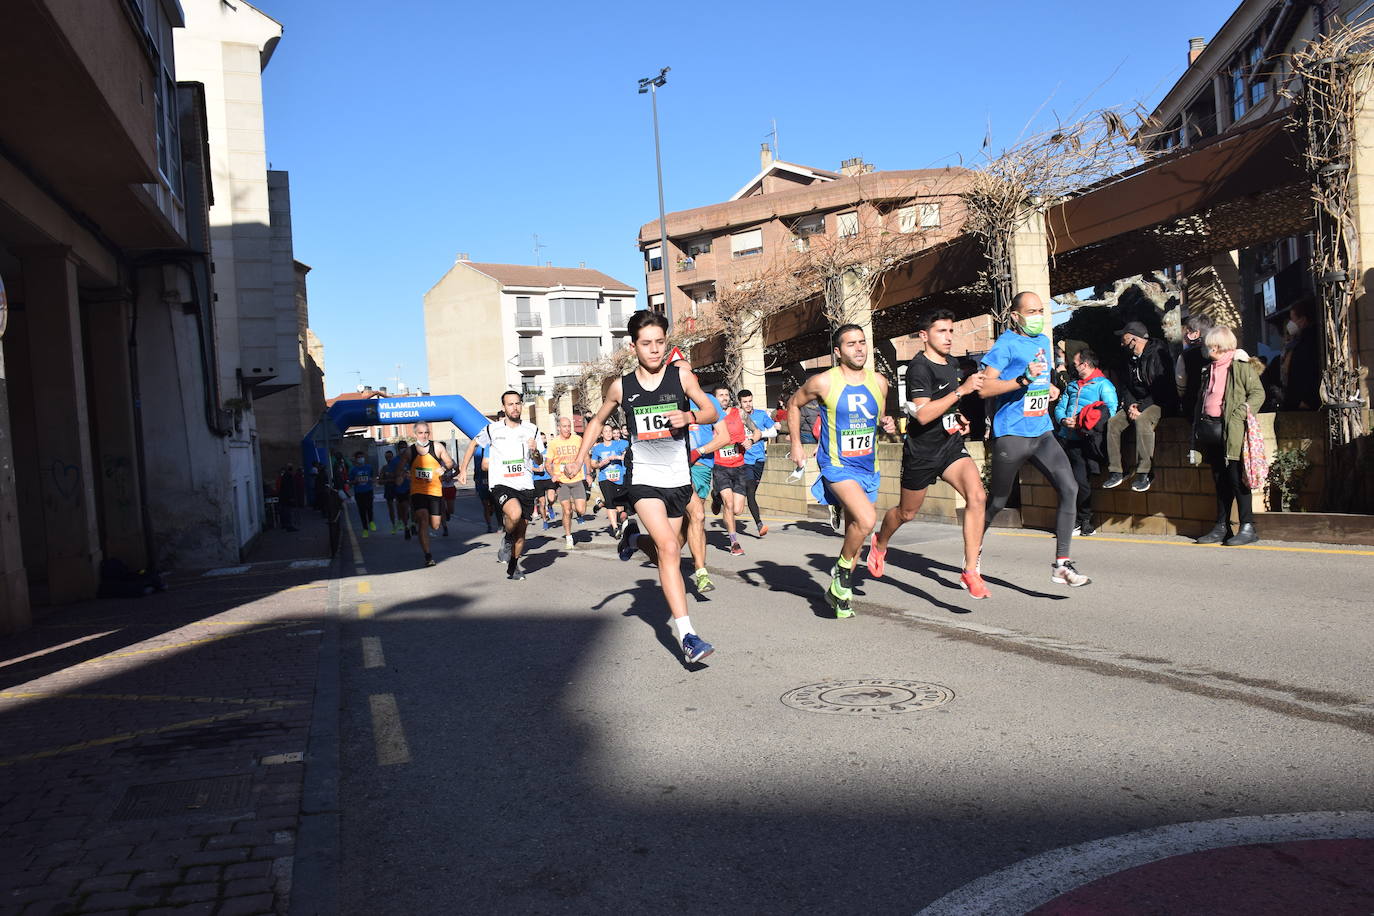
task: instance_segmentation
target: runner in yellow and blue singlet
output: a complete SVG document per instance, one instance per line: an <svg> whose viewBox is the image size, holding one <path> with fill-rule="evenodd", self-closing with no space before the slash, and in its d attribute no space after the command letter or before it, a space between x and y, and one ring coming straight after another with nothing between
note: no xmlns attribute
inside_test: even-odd
<svg viewBox="0 0 1374 916"><path fill-rule="evenodd" d="M879 478L876 443L884 396L875 373L866 368L863 384L849 383L838 366L828 370L829 387L820 399L821 423L817 458L821 474L812 489L813 496L822 504L839 505L828 484L838 480L854 480L861 484L870 501L876 503L879 486Z"/></svg>

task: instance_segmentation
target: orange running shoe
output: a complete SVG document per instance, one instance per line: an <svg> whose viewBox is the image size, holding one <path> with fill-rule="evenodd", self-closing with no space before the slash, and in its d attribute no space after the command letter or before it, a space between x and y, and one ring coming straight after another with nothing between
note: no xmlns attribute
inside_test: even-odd
<svg viewBox="0 0 1374 916"><path fill-rule="evenodd" d="M870 574L875 578L880 578L884 575L886 549L880 550L877 546L877 537L875 532L870 538L869 550L866 559L866 566Z"/></svg>
<svg viewBox="0 0 1374 916"><path fill-rule="evenodd" d="M962 571L960 579L960 586L969 592L971 597L978 599L985 599L990 597L990 592L978 571Z"/></svg>

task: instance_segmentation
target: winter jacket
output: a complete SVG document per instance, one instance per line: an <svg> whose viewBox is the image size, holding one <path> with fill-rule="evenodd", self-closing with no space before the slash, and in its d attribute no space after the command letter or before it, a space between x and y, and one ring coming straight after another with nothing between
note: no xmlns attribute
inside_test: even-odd
<svg viewBox="0 0 1374 916"><path fill-rule="evenodd" d="M1222 401L1223 443L1226 460L1239 460L1246 432L1246 407L1258 415L1266 396L1256 367L1244 350L1236 349L1225 384ZM1214 365L1210 362L1203 367L1194 418L1194 439L1197 420L1201 418L1206 392Z"/></svg>
<svg viewBox="0 0 1374 916"><path fill-rule="evenodd" d="M1118 396L1115 386L1104 376L1098 375L1086 382L1076 380L1070 383L1054 406L1054 417L1057 428L1057 435L1063 439L1074 440L1081 438L1081 432L1077 429L1066 428L1062 424L1067 417L1077 417L1082 409L1098 401L1104 402L1104 415L1110 416L1118 410Z"/></svg>
<svg viewBox="0 0 1374 916"><path fill-rule="evenodd" d="M1139 356L1129 355L1123 384L1120 391L1122 409L1135 403L1141 411L1157 404L1165 417L1178 414L1179 399L1174 377L1174 367L1167 345L1162 341L1150 339Z"/></svg>

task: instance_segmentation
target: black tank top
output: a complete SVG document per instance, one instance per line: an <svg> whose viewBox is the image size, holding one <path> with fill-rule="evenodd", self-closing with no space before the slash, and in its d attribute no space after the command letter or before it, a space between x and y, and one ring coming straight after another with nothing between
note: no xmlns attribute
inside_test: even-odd
<svg viewBox="0 0 1374 916"><path fill-rule="evenodd" d="M665 417L669 412L689 409L688 400L682 386L680 369L670 364L656 390L649 391L642 387L634 371L622 377L621 402L625 415L630 460L627 464L630 483L662 487L675 487L691 483L688 462L687 427L673 429Z"/></svg>

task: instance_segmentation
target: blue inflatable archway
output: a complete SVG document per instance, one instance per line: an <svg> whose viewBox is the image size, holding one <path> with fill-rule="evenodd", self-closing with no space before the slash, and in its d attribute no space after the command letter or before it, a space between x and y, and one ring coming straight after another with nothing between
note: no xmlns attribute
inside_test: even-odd
<svg viewBox="0 0 1374 916"><path fill-rule="evenodd" d="M407 424L424 421L451 421L471 439L490 421L460 395L398 398L375 398L338 401L325 411L325 416L302 441L302 467L309 468L317 461L330 468L329 442L342 441L344 432L351 427L390 424Z"/></svg>

